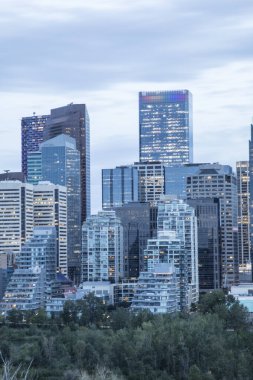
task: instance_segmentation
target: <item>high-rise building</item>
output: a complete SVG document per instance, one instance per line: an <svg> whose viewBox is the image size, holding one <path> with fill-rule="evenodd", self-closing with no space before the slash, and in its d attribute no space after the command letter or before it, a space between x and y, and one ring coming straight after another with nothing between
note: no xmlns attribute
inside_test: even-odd
<svg viewBox="0 0 253 380"><path fill-rule="evenodd" d="M14 308L20 310L37 310L45 306L45 302L46 288L45 269L41 267L37 266L26 269L16 269L13 274L9 282L3 299L0 305L0 310L5 313Z"/></svg>
<svg viewBox="0 0 253 380"><path fill-rule="evenodd" d="M188 306L198 301L199 297L199 287L198 264L198 253L197 230L197 220L195 214L195 210L185 202L179 199L172 199L164 197L165 198L158 203L158 210L157 225L158 237L162 238L162 234L166 235L168 231L172 231L176 233L176 238L180 240L183 245L183 249L186 256L188 268Z"/></svg>
<svg viewBox="0 0 253 380"><path fill-rule="evenodd" d="M58 271L66 275L68 274L67 245L67 190L65 186L55 185L49 182L41 182L37 185L34 185L33 196L34 218L34 226L47 228L50 227L55 227L56 231L56 236L57 252L56 263Z"/></svg>
<svg viewBox="0 0 253 380"><path fill-rule="evenodd" d="M192 94L187 90L179 90L175 91L151 91L139 93L139 160L144 162L149 161L160 161L161 163L169 165L174 164L183 164L192 162L193 158L192 112Z"/></svg>
<svg viewBox="0 0 253 380"><path fill-rule="evenodd" d="M249 182L249 161L240 161L236 162L237 184L238 208L238 247L239 261L239 265L242 271L247 270L247 265L251 264L250 249L250 205Z"/></svg>
<svg viewBox="0 0 253 380"><path fill-rule="evenodd" d="M164 193L164 165L159 162L135 162L134 165L138 172L139 182L139 202L149 202L152 206L156 206L161 197Z"/></svg>
<svg viewBox="0 0 253 380"><path fill-rule="evenodd" d="M195 208L198 226L198 260L199 282L199 286L200 292L206 292L221 288L221 257L220 234L220 222L219 203L219 199L215 198L199 198L195 199L188 199L187 202L190 206Z"/></svg>
<svg viewBox="0 0 253 380"><path fill-rule="evenodd" d="M187 199L206 198L218 198L220 207L221 244L221 265L222 279L221 286L226 288L238 283L239 278L238 263L238 255L237 236L238 232L237 223L237 189L236 178L234 175L231 167L227 165L212 164L208 164L200 167L197 173L187 177Z"/></svg>
<svg viewBox="0 0 253 380"><path fill-rule="evenodd" d="M124 273L123 268L123 228L119 219L116 215L114 211L102 211L95 215L90 216L83 225L82 230L82 281L110 281L116 283L122 278Z"/></svg>
<svg viewBox="0 0 253 380"><path fill-rule="evenodd" d="M190 163L192 164L175 165L165 166L164 170L165 180L164 178L165 186L165 195L174 196L182 199L186 199L186 182L187 176L194 175L198 171L200 166L204 164L198 163L194 163L196 164Z"/></svg>
<svg viewBox="0 0 253 380"><path fill-rule="evenodd" d="M39 144L43 142L43 133L46 121L50 117L47 115L37 116L34 112L33 116L23 117L21 121L21 127L22 161L22 171L26 178L27 176L27 158L28 152L33 152L38 150Z"/></svg>
<svg viewBox="0 0 253 380"><path fill-rule="evenodd" d="M252 123L250 127L251 129L251 138L249 141L249 186L250 202L249 206L250 222L250 251L251 263L253 260L253 125ZM252 270L252 281L253 279L253 268Z"/></svg>
<svg viewBox="0 0 253 380"><path fill-rule="evenodd" d="M27 159L27 182L35 185L39 183L38 182L42 180L42 161L41 151L38 151L34 152L28 152Z"/></svg>
<svg viewBox="0 0 253 380"><path fill-rule="evenodd" d="M33 268L37 267L44 268L45 272L45 280L49 283L55 280L56 276L57 251L56 238L56 232L55 227L35 227L33 233L32 237L22 246L20 254L18 258L17 264L19 269L26 269Z"/></svg>
<svg viewBox="0 0 253 380"><path fill-rule="evenodd" d="M154 269L150 272L141 272L135 291L132 302L131 309L133 311L148 310L154 314L163 313L173 313L179 311L177 299L178 298L177 293L178 290L177 285L177 278L173 264L160 263L160 264L155 265Z"/></svg>
<svg viewBox="0 0 253 380"><path fill-rule="evenodd" d="M80 280L81 228L81 199L80 176L80 153L76 148L75 139L67 135L58 135L58 136L46 141L41 144L40 148L42 156L42 177L43 181L49 181L57 185L66 186L67 190L67 226L68 266L69 277L73 280L78 283Z"/></svg>
<svg viewBox="0 0 253 380"><path fill-rule="evenodd" d="M129 202L138 201L138 173L137 169L131 166L120 166L113 169L102 169L102 205L103 209L110 209L114 207L119 207Z"/></svg>
<svg viewBox="0 0 253 380"><path fill-rule="evenodd" d="M114 208L116 215L120 220L123 227L123 239L124 273L124 278L138 278L140 271L144 270L144 250L147 244L147 240L151 237L151 209L149 203L132 202L119 207Z"/></svg>
<svg viewBox="0 0 253 380"><path fill-rule="evenodd" d="M7 254L14 254L14 257L20 253L21 246L23 245L28 238L30 238L33 232L33 186L29 184L16 181L2 181L0 184L0 254L4 253Z"/></svg>
<svg viewBox="0 0 253 380"><path fill-rule="evenodd" d="M81 188L81 202L82 210L81 217L82 223L90 214L90 125L88 112L85 104L75 104L71 103L69 105L53 109L52 109L44 130L44 141L51 139L61 134L65 134L68 135L76 140L76 147L80 153L80 166Z"/></svg>

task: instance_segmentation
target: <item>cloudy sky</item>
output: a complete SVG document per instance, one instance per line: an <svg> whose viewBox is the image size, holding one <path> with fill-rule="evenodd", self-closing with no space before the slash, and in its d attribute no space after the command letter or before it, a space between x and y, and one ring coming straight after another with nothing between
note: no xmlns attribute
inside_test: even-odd
<svg viewBox="0 0 253 380"><path fill-rule="evenodd" d="M1 127L0 132L0 171L5 169L20 170L20 121L22 116L28 116L33 113L46 114L53 108L73 102L87 104L91 121L91 159L93 212L101 207L101 169L129 163L138 160L138 91L188 89L193 93L194 119L194 162L218 162L235 166L235 161L248 159L248 143L253 112L253 0L65 0L0 0L0 98Z"/></svg>

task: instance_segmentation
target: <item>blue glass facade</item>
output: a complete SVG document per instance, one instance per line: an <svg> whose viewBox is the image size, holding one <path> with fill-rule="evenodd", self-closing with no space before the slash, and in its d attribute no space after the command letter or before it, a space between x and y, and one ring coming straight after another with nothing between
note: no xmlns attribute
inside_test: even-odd
<svg viewBox="0 0 253 380"><path fill-rule="evenodd" d="M81 205L82 209L81 214L82 221L83 223L90 214L90 122L86 104L75 104L71 103L69 105L57 108L51 110L51 114L45 126L44 133L44 141L51 139L62 134L68 135L76 140L76 147L80 154L80 174L79 172L81 187L81 197L82 201Z"/></svg>
<svg viewBox="0 0 253 380"><path fill-rule="evenodd" d="M115 169L102 169L102 203L103 209L109 209L115 207L119 207L129 202L138 201L138 173L137 169L130 166L124 166L120 167L116 167Z"/></svg>
<svg viewBox="0 0 253 380"><path fill-rule="evenodd" d="M139 151L140 161L159 161L164 164L181 164L193 162L193 145L192 122L192 94L187 90L179 90L177 91L163 91L139 92Z"/></svg>
<svg viewBox="0 0 253 380"><path fill-rule="evenodd" d="M27 156L27 182L32 184L34 185L38 184L38 182L42 180L42 171L41 152L39 151L35 151L37 152L29 152Z"/></svg>
<svg viewBox="0 0 253 380"><path fill-rule="evenodd" d="M199 168L199 167L204 164L184 164L186 165L181 165L165 166L165 195L176 196L179 198L186 199L186 180L187 176L193 175L198 172Z"/></svg>
<svg viewBox="0 0 253 380"><path fill-rule="evenodd" d="M80 153L76 148L76 144L74 139L66 135L60 135L45 142L40 146L42 158L42 181L49 181L57 185L67 186L67 224L68 246L68 262L69 274L72 279L78 281L78 270L80 270L81 237L81 196L80 173Z"/></svg>
<svg viewBox="0 0 253 380"><path fill-rule="evenodd" d="M43 135L44 129L46 122L49 117L48 115L37 116L34 114L33 116L23 117L21 121L21 134L22 156L22 171L27 178L27 160L28 152L34 152L39 150L39 144L43 142Z"/></svg>

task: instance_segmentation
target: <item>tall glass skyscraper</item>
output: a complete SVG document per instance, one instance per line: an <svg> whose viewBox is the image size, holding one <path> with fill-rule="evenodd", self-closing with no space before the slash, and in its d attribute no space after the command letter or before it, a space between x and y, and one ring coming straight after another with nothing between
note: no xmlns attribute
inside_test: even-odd
<svg viewBox="0 0 253 380"><path fill-rule="evenodd" d="M103 209L110 209L114 207L119 207L129 202L138 201L138 173L137 169L131 166L122 166L112 169L102 169L102 203Z"/></svg>
<svg viewBox="0 0 253 380"><path fill-rule="evenodd" d="M22 155L22 171L27 178L27 158L28 152L34 152L39 150L39 144L43 142L43 136L45 124L50 115L37 116L34 112L33 116L23 117L21 121L21 133Z"/></svg>
<svg viewBox="0 0 253 380"><path fill-rule="evenodd" d="M139 155L140 161L159 161L164 164L183 164L193 162L193 145L192 122L192 94L187 90L178 90L176 91L152 91L139 93Z"/></svg>
<svg viewBox="0 0 253 380"><path fill-rule="evenodd" d="M65 134L76 139L76 147L80 153L80 172L79 176L81 177L81 200L82 214L81 212L82 223L90 214L90 123L87 108L85 104L75 104L71 103L71 104L51 110L51 113L44 130L44 141L55 137L61 134Z"/></svg>
<svg viewBox="0 0 253 380"><path fill-rule="evenodd" d="M42 159L42 181L49 181L57 185L67 186L67 209L68 259L68 270L70 278L78 282L79 280L80 261L81 247L81 198L80 175L80 153L76 148L75 139L63 134L42 143L40 147Z"/></svg>

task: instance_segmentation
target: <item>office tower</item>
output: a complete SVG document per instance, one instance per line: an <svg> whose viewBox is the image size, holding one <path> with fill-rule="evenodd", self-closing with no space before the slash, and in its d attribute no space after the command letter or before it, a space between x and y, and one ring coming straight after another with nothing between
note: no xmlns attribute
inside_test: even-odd
<svg viewBox="0 0 253 380"><path fill-rule="evenodd" d="M38 182L42 180L42 161L41 151L37 150L39 151L33 152L29 152L27 156L27 182L32 184L34 185L38 184Z"/></svg>
<svg viewBox="0 0 253 380"><path fill-rule="evenodd" d="M197 227L197 220L195 214L195 210L182 200L165 198L158 203L158 210L157 225L158 237L162 238L162 234L166 234L172 231L176 233L175 237L180 240L183 245L184 252L187 258L188 268L188 306L198 301L199 295L198 259ZM176 266L175 261L174 264Z"/></svg>
<svg viewBox="0 0 253 380"><path fill-rule="evenodd" d="M122 278L124 273L123 268L123 228L118 217L117 218L114 211L102 211L95 215L90 216L83 225L82 230L82 281L110 281L116 283Z"/></svg>
<svg viewBox="0 0 253 380"><path fill-rule="evenodd" d="M45 269L45 278L48 283L55 281L56 275L57 252L56 237L56 232L55 227L35 227L32 236L26 242L22 247L17 263L19 269L26 269L38 267Z"/></svg>
<svg viewBox="0 0 253 380"><path fill-rule="evenodd" d="M18 182L20 181L2 181L0 184L0 254L5 253L5 254L12 253L15 255L19 254L22 244L32 235L33 229L33 186L29 184Z"/></svg>
<svg viewBox="0 0 253 380"><path fill-rule="evenodd" d="M236 180L231 167L227 165L212 164L208 164L201 167L198 172L191 176L187 177L187 199L206 198L219 198L220 208L221 241L222 250L221 253L221 265L222 279L221 286L226 288L238 283L238 258L237 235L237 189Z"/></svg>
<svg viewBox="0 0 253 380"><path fill-rule="evenodd" d="M5 313L14 308L20 310L37 310L41 308L45 305L46 284L45 277L45 269L38 267L34 267L26 269L16 269L13 274L10 280L8 285L3 299L0 305L0 310Z"/></svg>
<svg viewBox="0 0 253 380"><path fill-rule="evenodd" d="M133 312L137 312L141 310L148 310L154 314L161 313L173 313L179 311L177 299L177 278L173 264L160 263L155 266L152 272L141 272L132 301L131 309Z"/></svg>
<svg viewBox="0 0 253 380"><path fill-rule="evenodd" d="M41 182L37 185L34 185L33 196L34 218L34 227L55 227L56 231L57 256L56 260L57 270L66 275L68 274L67 247L67 190L65 186L55 185L49 182Z"/></svg>
<svg viewBox="0 0 253 380"><path fill-rule="evenodd" d="M113 169L102 169L102 205L103 209L110 209L114 207L119 207L126 203L131 202L138 201L138 173L137 169L130 166L120 166Z"/></svg>
<svg viewBox="0 0 253 380"><path fill-rule="evenodd" d="M194 164L187 164L179 165L165 166L164 171L165 180L164 178L165 186L165 195L174 196L182 199L186 199L186 177L195 174L198 170L203 164L199 163Z"/></svg>
<svg viewBox="0 0 253 380"><path fill-rule="evenodd" d="M249 208L250 210L249 177L249 161L240 161L236 163L237 185L238 207L238 248L239 262L240 272L247 270L247 266L251 263L250 250L250 215Z"/></svg>
<svg viewBox="0 0 253 380"><path fill-rule="evenodd" d="M10 253L1 253L0 256L0 300L2 299L6 290L6 288L11 277L14 271L14 268L16 268L15 259L14 254Z"/></svg>
<svg viewBox="0 0 253 380"><path fill-rule="evenodd" d="M21 121L21 140L22 150L22 172L26 178L27 176L27 158L28 152L33 152L38 150L39 144L43 142L43 133L46 121L49 117L48 115L36 116L34 112L33 116L23 117Z"/></svg>
<svg viewBox="0 0 253 380"><path fill-rule="evenodd" d="M115 207L114 210L117 216L120 220L123 227L123 245L124 267L124 278L138 278L139 274L139 271L144 270L144 250L146 246L148 238L151 238L151 210L149 203L132 202L119 207Z"/></svg>
<svg viewBox="0 0 253 380"><path fill-rule="evenodd" d="M160 199L160 198L164 193L164 166L159 162L135 162L134 167L138 170L139 184L139 202L149 202L153 206L157 205L157 203Z"/></svg>
<svg viewBox="0 0 253 380"><path fill-rule="evenodd" d="M90 125L88 112L85 104L75 104L71 103L71 104L51 110L51 114L46 124L44 132L44 141L51 139L61 134L64 134L68 135L76 140L76 147L80 153L81 200L82 209L81 218L83 223L90 214Z"/></svg>
<svg viewBox="0 0 253 380"><path fill-rule="evenodd" d="M188 199L187 202L191 207L194 207L197 218L198 228L198 257L199 279L199 286L200 292L206 292L221 288L221 256L220 235L219 198L199 198L197 199Z"/></svg>
<svg viewBox="0 0 253 380"><path fill-rule="evenodd" d="M175 91L152 91L139 93L139 159L141 162L152 161L159 161L164 164L170 165L173 164L183 164L192 162L193 158L192 114L192 94L187 90L179 90Z"/></svg>
<svg viewBox="0 0 253 380"><path fill-rule="evenodd" d="M71 279L78 283L80 280L80 265L81 243L81 204L80 171L80 153L76 148L75 138L65 135L58 135L58 136L46 141L41 144L40 148L42 156L42 177L43 181L49 181L57 185L66 186L67 190L67 234L68 257L68 272Z"/></svg>
<svg viewBox="0 0 253 380"><path fill-rule="evenodd" d="M251 260L250 260L252 263L253 253L253 125L252 123L250 127L251 129L251 138L249 141L249 186L250 202L249 206L250 224L250 254ZM253 279L253 269L252 271L252 281Z"/></svg>

